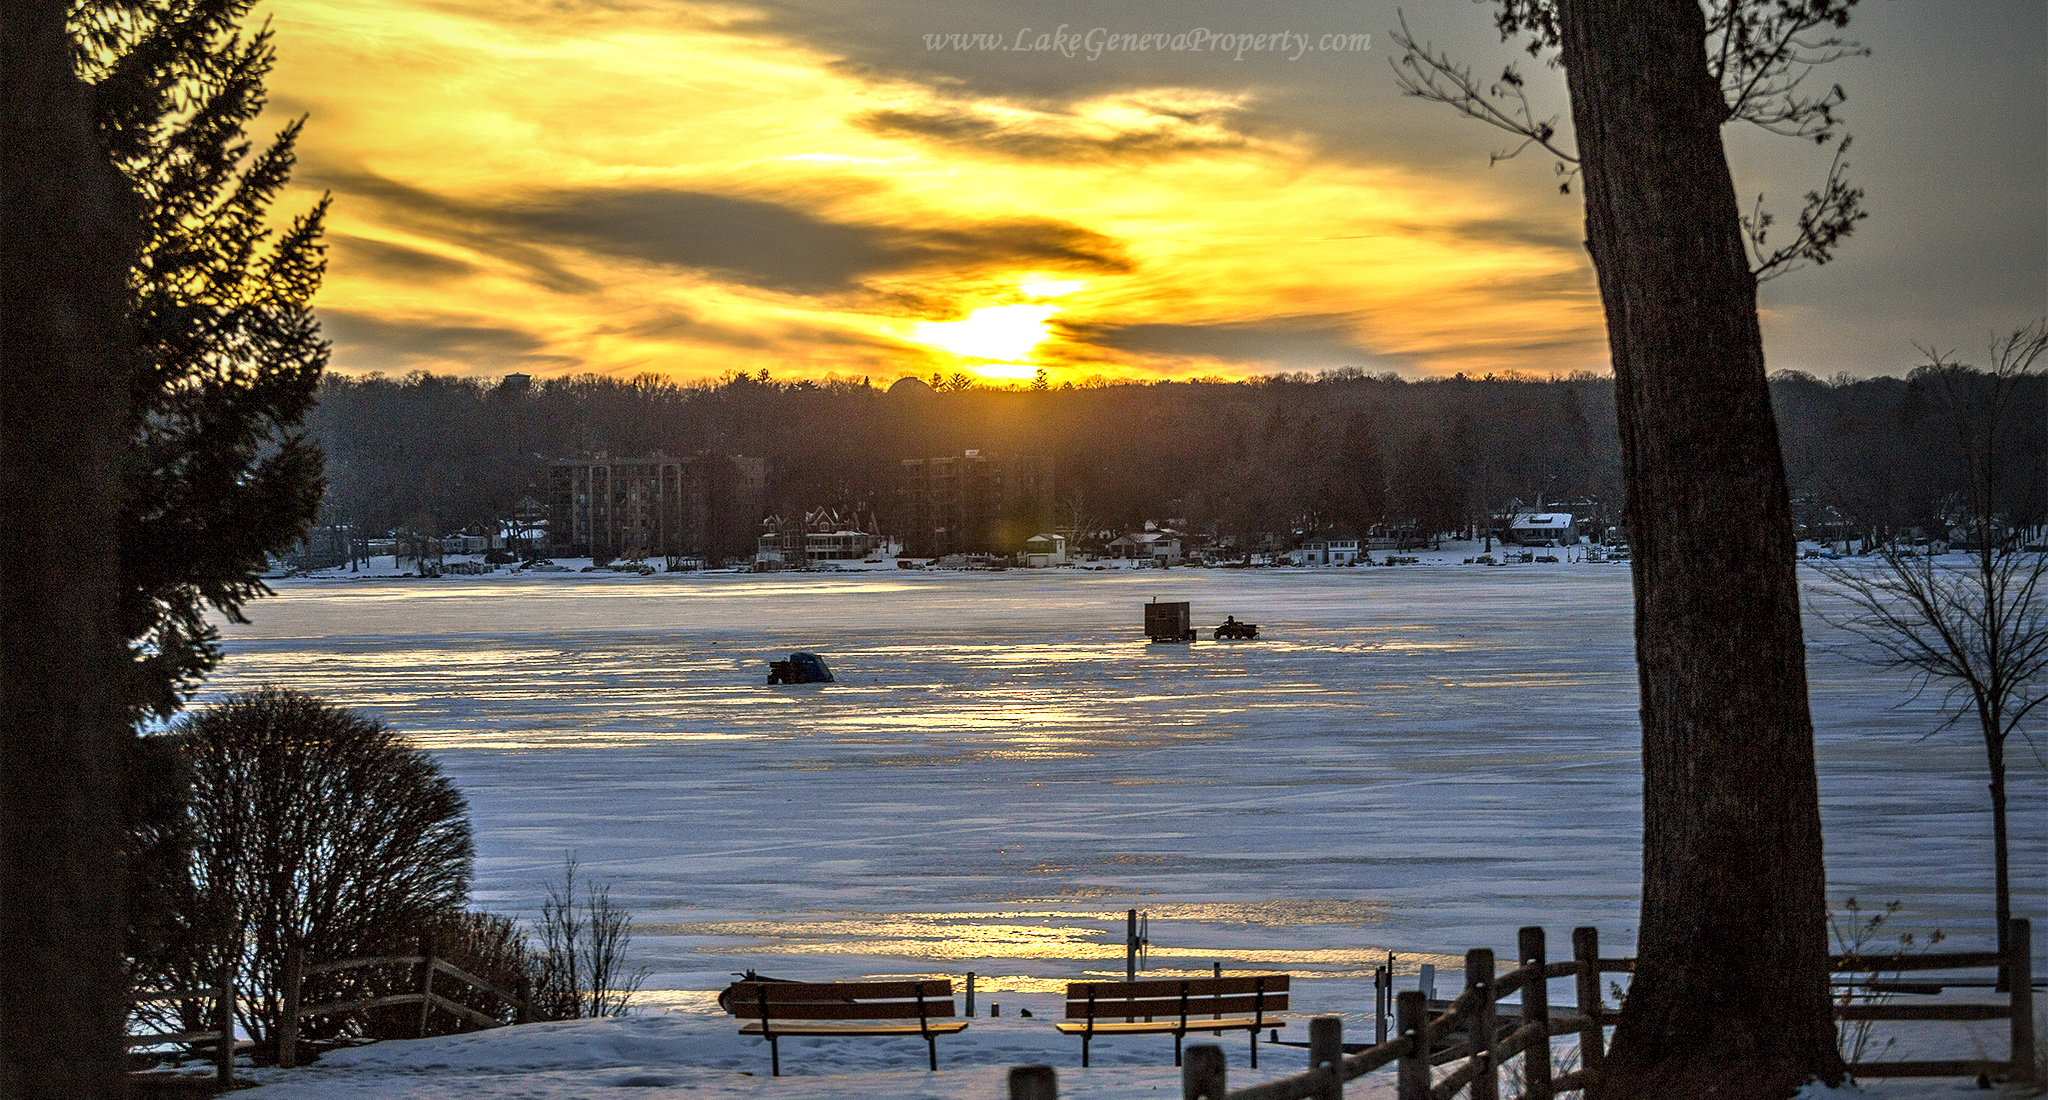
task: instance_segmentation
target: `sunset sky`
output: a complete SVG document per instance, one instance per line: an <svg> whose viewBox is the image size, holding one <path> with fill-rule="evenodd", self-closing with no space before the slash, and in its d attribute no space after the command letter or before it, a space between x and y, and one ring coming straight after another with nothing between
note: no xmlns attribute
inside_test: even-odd
<svg viewBox="0 0 2048 1100"><path fill-rule="evenodd" d="M1055 0L769 0L763 3L683 3L672 0L270 0L279 56L267 125L308 114L291 210L331 191L330 267L318 309L342 371L718 376L735 369L788 379L968 373L991 380L1219 376L1352 367L1407 376L1608 369L1602 316L1582 240L1580 198L1558 195L1552 160L1534 153L1488 168L1506 136L1396 90L1393 3L1059 2ZM2048 6L2036 0L1864 0L1849 31L1874 52L1816 75L1846 88L1852 171L1872 214L1833 262L1764 285L1768 365L1823 374L1900 374L1915 363L1914 341L1979 357L1990 336L2048 312ZM1790 216L1827 169L1827 149L1731 130L1737 188ZM1520 54L1496 41L1486 7L1422 0L1408 7L1409 26L1490 77ZM1090 35L1301 34L1284 49L1092 51ZM1546 111L1567 116L1560 73L1524 65ZM1010 49L930 49L926 36L979 32Z"/></svg>

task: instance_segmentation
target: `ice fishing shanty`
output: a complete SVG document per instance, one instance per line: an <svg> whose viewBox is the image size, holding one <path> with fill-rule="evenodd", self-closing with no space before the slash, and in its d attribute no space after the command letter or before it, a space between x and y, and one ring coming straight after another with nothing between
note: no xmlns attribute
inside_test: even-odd
<svg viewBox="0 0 2048 1100"><path fill-rule="evenodd" d="M1145 633L1151 642L1188 642L1196 640L1196 633L1191 624L1191 605L1188 601L1164 602L1155 600L1145 605Z"/></svg>
<svg viewBox="0 0 2048 1100"><path fill-rule="evenodd" d="M792 652L788 661L769 661L770 670L767 680L768 685L789 684L824 683L834 682L834 678L824 660L816 654L807 652Z"/></svg>

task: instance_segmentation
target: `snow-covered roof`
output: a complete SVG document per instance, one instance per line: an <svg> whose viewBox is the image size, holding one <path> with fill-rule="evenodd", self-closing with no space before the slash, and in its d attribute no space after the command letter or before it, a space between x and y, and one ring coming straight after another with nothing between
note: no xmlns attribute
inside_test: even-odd
<svg viewBox="0 0 2048 1100"><path fill-rule="evenodd" d="M1573 521L1571 513L1525 513L1516 515L1511 521L1510 528L1517 530L1562 530L1569 529Z"/></svg>

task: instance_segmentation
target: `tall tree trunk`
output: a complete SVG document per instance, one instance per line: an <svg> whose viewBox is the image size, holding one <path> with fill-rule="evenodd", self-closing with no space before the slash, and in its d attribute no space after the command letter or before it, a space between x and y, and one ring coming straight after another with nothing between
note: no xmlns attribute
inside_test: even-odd
<svg viewBox="0 0 2048 1100"><path fill-rule="evenodd" d="M1997 413L1994 409L1984 442L1985 457L1972 503L1982 547L1977 556L1977 591L1982 597L1981 619L1994 627L1984 631L1985 658L1982 664L1989 679L1989 690L1978 692L1978 713L1986 744L1994 838L1994 900L1997 950L2002 957L2008 950L2008 927L2012 916L2008 867L2005 776L2003 744L2007 732L2002 710L2010 689L2011 662L2005 650L2006 632L1996 625L2012 621L2011 610L2003 601L2008 589L1991 532L1995 521L1994 466L1991 456L1995 442ZM1996 982L1996 992L2009 992L2011 974L2001 964ZM1929 577L1935 576L1930 559Z"/></svg>
<svg viewBox="0 0 2048 1100"><path fill-rule="evenodd" d="M1987 734L1987 745L1991 776L1989 786L1993 816L1995 912L1998 951L2003 955L2008 951L2008 927L2012 917L2008 863L2007 804L2005 785L2005 770L2002 757L2002 739ZM1997 992L2009 992L2012 974L2001 964L1997 980Z"/></svg>
<svg viewBox="0 0 2048 1100"><path fill-rule="evenodd" d="M127 656L115 616L119 574L117 500L133 342L128 336L126 276L134 257L135 227L125 188L100 147L91 122L88 90L72 73L64 0L24 0L0 17L0 269L0 510L9 525L7 577L0 587L0 958L0 1092L10 1099L114 1097L123 1093L124 970L121 957L125 898L120 874L123 740L130 736L120 686Z"/></svg>
<svg viewBox="0 0 2048 1100"><path fill-rule="evenodd" d="M1755 296L1721 137L1726 104L1705 63L1703 18L1697 0L1564 0L1561 7L1564 58L1584 176L1589 241L1608 322L1627 492L1643 734L1644 858L1638 964L1598 1097L1782 1097L1815 1077L1834 1084L1844 1076L1831 1014L1821 831L1787 485L1766 382Z"/></svg>

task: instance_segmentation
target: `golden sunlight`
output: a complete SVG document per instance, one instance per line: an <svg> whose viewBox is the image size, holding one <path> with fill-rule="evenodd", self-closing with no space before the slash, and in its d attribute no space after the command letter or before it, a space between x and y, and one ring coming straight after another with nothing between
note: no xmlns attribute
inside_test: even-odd
<svg viewBox="0 0 2048 1100"><path fill-rule="evenodd" d="M1026 278L1019 285L1019 289L1029 297L1046 298L1063 296L1079 290L1086 285L1084 281L1041 278Z"/></svg>
<svg viewBox="0 0 2048 1100"><path fill-rule="evenodd" d="M293 201L302 207L332 190L334 257L318 304L341 370L640 374L709 379L731 369L815 377L952 373L1028 380L1038 368L1073 376L1166 377L1395 364L1427 373L1596 366L1606 358L1599 303L1568 202L1542 208L1556 232L1523 232L1532 216L1483 188L1454 187L1409 166L1321 156L1308 141L1233 129L1251 94L1133 88L1062 107L944 96L911 82L865 75L815 47L764 30L741 9L556 7L526 0L505 9L389 0L293 0L278 10L277 119L310 113Z"/></svg>
<svg viewBox="0 0 2048 1100"><path fill-rule="evenodd" d="M1050 333L1046 321L1059 307L1051 305L1017 304L976 309L964 320L952 322L921 322L915 326L913 339L965 357L1013 363L1028 356Z"/></svg>

